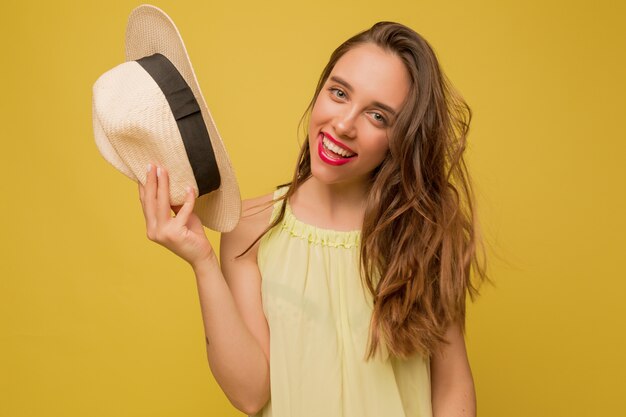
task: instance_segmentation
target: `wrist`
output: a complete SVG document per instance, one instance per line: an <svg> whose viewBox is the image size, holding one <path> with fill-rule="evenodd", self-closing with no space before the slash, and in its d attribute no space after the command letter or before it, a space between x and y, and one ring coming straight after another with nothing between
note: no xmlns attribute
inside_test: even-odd
<svg viewBox="0 0 626 417"><path fill-rule="evenodd" d="M209 254L195 261L190 263L193 270L196 275L200 274L204 274L208 272L216 267L219 268L219 263L216 256L215 252L211 250Z"/></svg>

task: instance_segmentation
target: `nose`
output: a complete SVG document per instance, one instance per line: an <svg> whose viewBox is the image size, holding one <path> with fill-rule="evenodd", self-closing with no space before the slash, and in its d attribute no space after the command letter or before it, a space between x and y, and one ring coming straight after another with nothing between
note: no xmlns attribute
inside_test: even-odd
<svg viewBox="0 0 626 417"><path fill-rule="evenodd" d="M336 134L345 137L354 137L356 133L356 122L355 118L356 116L351 109L347 109L340 113L334 118L333 125Z"/></svg>

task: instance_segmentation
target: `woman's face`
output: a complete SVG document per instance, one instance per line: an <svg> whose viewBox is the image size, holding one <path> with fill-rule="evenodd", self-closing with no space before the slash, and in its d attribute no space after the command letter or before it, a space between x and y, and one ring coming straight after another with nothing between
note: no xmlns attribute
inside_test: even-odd
<svg viewBox="0 0 626 417"><path fill-rule="evenodd" d="M399 57L371 43L367 43L355 47L347 52L338 60L315 101L309 123L309 141L312 175L323 183L330 184L359 184L367 181L372 171L384 160L389 148L389 135L397 115L406 99L410 86L410 77L404 65Z"/></svg>

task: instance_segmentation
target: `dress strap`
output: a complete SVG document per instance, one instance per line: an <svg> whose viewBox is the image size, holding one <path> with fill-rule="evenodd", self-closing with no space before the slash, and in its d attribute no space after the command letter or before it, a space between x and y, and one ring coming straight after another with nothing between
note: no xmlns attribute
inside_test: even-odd
<svg viewBox="0 0 626 417"><path fill-rule="evenodd" d="M282 206L285 202L285 200L280 200L282 201L277 201L273 204L273 208L269 224L271 224L279 214ZM274 201L278 198L283 196L288 190L288 186L284 186L274 191L273 196Z"/></svg>

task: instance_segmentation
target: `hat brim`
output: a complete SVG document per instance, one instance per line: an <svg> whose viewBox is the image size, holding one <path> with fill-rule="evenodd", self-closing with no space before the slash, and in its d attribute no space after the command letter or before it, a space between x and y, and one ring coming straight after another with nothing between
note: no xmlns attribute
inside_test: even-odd
<svg viewBox="0 0 626 417"><path fill-rule="evenodd" d="M222 232L231 231L237 224L241 215L241 199L237 180L225 147L202 94L180 33L171 18L157 7L150 5L142 5L132 10L127 24L125 48L127 61L133 61L159 52L171 61L183 77L191 89L200 107L202 116L207 128L220 174L221 182L219 189L199 197L195 200L194 211L206 227Z"/></svg>

